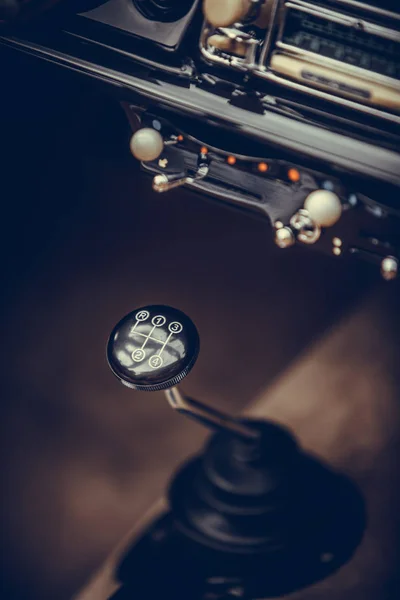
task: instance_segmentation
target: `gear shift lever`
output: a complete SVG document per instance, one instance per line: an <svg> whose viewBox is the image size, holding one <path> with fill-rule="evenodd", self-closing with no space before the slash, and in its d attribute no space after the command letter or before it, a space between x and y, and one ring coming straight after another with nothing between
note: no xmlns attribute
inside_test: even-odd
<svg viewBox="0 0 400 600"><path fill-rule="evenodd" d="M200 344L198 332L192 321L182 311L166 306L156 305L138 309L124 317L116 326L110 336L107 351L107 357L111 370L124 385L140 391L152 391L165 390L166 396L171 407L213 430L225 430L245 440L256 441L260 438L257 430L234 419L204 404L183 395L176 385L188 375L197 360Z"/></svg>
<svg viewBox="0 0 400 600"><path fill-rule="evenodd" d="M330 575L349 560L362 539L365 526L365 509L362 497L353 483L303 451L289 431L273 422L235 419L186 396L175 386L189 374L197 359L200 346L198 332L192 321L181 311L165 306L154 305L135 310L122 319L115 327L109 339L107 351L108 362L113 372L124 385L140 391L165 390L168 401L173 408L215 431L202 454L183 465L171 482L168 495L170 512L155 523L126 556L119 569L118 576L123 585L114 600L132 599L153 600L166 594L176 600L235 599L238 595L245 599L279 597L308 586ZM153 577L156 563L158 577Z"/></svg>

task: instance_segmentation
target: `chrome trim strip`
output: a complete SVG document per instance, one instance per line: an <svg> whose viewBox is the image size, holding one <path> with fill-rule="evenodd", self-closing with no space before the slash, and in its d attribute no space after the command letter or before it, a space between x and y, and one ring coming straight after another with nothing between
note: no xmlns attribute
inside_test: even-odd
<svg viewBox="0 0 400 600"><path fill-rule="evenodd" d="M300 3L298 5L295 0L284 3L287 12L292 9L321 18L341 24L350 28L357 28L373 35L394 41L399 42L400 32L370 22L363 18L351 17L342 13L338 13L334 11L326 9L325 7L318 8L314 6ZM284 22L281 24L284 26Z"/></svg>
<svg viewBox="0 0 400 600"><path fill-rule="evenodd" d="M255 71L255 75L267 80L270 80L284 86L301 92L330 102L334 102L338 104L373 116L378 117L397 124L400 124L400 116L390 112L383 111L372 106L353 101L341 96L333 95L315 88L298 83L277 75L270 71Z"/></svg>
<svg viewBox="0 0 400 600"><path fill-rule="evenodd" d="M289 55L293 55L297 58L302 58L311 64L319 65L331 69L340 73L358 76L359 79L364 80L373 80L383 85L392 87L395 89L400 89L400 80L366 69L345 63L338 60L323 56L310 51L301 49L301 48L280 42L276 43L278 50L282 50L281 54Z"/></svg>
<svg viewBox="0 0 400 600"><path fill-rule="evenodd" d="M362 2L362 0L337 0L335 1L344 5L356 9L360 9L388 18L394 18L400 21L400 13L397 13ZM294 0L302 3L303 4L308 4L303 0Z"/></svg>

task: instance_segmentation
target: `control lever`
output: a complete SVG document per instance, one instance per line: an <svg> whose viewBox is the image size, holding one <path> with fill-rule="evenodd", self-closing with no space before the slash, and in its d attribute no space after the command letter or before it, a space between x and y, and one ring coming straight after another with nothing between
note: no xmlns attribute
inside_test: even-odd
<svg viewBox="0 0 400 600"><path fill-rule="evenodd" d="M124 559L118 571L118 579L124 586L114 598L140 598L151 600L167 594L177 600L214 598L234 600L237 596L248 599L279 597L308 586L331 575L351 558L362 539L366 521L364 501L356 486L352 482L304 452L288 430L272 421L238 420L184 395L176 386L190 373L198 358L200 345L198 332L192 321L181 311L167 306L151 305L130 312L114 328L108 341L107 358L112 371L125 386L142 391L164 390L171 407L215 431L202 452L183 465L170 484L168 494L170 512L154 523ZM153 577L156 563L158 577Z"/></svg>
<svg viewBox="0 0 400 600"><path fill-rule="evenodd" d="M130 148L133 155L139 160L143 162L150 162L155 160L161 156L165 146L177 145L183 138L179 135L172 135L169 140L164 140L161 134L156 130L152 128L141 128L132 137L130 143ZM153 190L159 193L163 193L182 186L188 184L204 179L209 174L209 167L207 159L207 155L200 151L198 162L198 170L192 175L175 175L159 174L154 177L153 182Z"/></svg>
<svg viewBox="0 0 400 600"><path fill-rule="evenodd" d="M173 387L164 391L171 407L183 414L192 418L211 429L218 430L224 430L245 440L254 441L259 439L259 433L254 429L249 426L242 423L229 416L202 403L183 395L177 387Z"/></svg>
<svg viewBox="0 0 400 600"><path fill-rule="evenodd" d="M153 180L153 190L160 193L166 192L178 187L180 187L186 184L190 184L196 181L204 179L208 175L209 171L209 166L206 164L202 164L198 169L198 171L192 176L179 177L171 176L164 174L160 174L155 176Z"/></svg>
<svg viewBox="0 0 400 600"><path fill-rule="evenodd" d="M250 426L241 422L198 401L187 397L175 386L190 373L198 357L200 345L198 332L193 322L181 311L167 306L153 305L135 310L123 318L114 328L110 336L107 349L107 359L112 372L126 386L139 391L150 391L165 390L168 401L172 408L213 430L225 431L246 441L256 441L260 438L258 431Z"/></svg>
<svg viewBox="0 0 400 600"><path fill-rule="evenodd" d="M232 590L240 590L240 597L249 599L278 597L305 587L329 576L350 559L362 538L365 526L365 509L363 499L355 486L346 478L334 472L303 451L289 431L273 422L235 419L181 393L177 386L191 371L199 355L200 341L196 326L183 312L167 306L151 305L132 311L114 327L108 342L107 357L112 371L125 386L142 391L164 390L171 407L215 431L202 453L185 463L172 480L168 493L170 512L151 528L128 554L119 568L118 577L124 586L114 599L136 597L151 600L167 593L176 600L237 597ZM153 576L156 563L157 577Z"/></svg>

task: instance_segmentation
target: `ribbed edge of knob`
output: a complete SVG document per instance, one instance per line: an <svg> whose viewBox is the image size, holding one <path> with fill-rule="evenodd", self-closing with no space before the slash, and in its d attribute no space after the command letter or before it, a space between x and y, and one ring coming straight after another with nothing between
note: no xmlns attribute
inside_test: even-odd
<svg viewBox="0 0 400 600"><path fill-rule="evenodd" d="M123 379L118 375L110 365L111 368L115 376L120 380L122 384L131 389L138 391L145 391L149 392L162 391L173 387L178 384L189 374L195 363L198 356L198 352L191 361L183 371L177 375L171 378L166 381L156 384L146 385L134 384Z"/></svg>
<svg viewBox="0 0 400 600"><path fill-rule="evenodd" d="M125 386L138 391L160 391L173 387L185 378L194 366L199 354L200 344L198 332L193 322L183 312L168 306L158 305L150 305L129 313L116 325L110 335L107 346L106 355L108 364L115 377ZM154 328L149 332L148 327L142 328L142 321L148 321L147 326L150 325L150 317ZM154 340L155 347L143 349L149 339ZM154 334L155 338L150 335L158 327L157 331L161 331L161 335ZM145 337L143 344L143 337L137 343L135 334ZM154 356L158 356L161 360L153 361Z"/></svg>
<svg viewBox="0 0 400 600"><path fill-rule="evenodd" d="M136 385L130 384L122 379L120 380L125 386L138 391L146 391L150 392L157 391L161 391L173 387L179 383L189 374L190 368L184 372L165 382L148 386L144 385Z"/></svg>

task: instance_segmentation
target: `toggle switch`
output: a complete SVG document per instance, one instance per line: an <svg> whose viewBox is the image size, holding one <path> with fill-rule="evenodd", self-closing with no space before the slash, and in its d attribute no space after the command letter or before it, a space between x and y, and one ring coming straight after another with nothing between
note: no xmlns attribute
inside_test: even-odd
<svg viewBox="0 0 400 600"><path fill-rule="evenodd" d="M303 209L299 209L292 217L290 221L291 226L296 235L297 240L304 244L311 245L315 244L320 239L321 233L321 228L310 216L307 210Z"/></svg>

